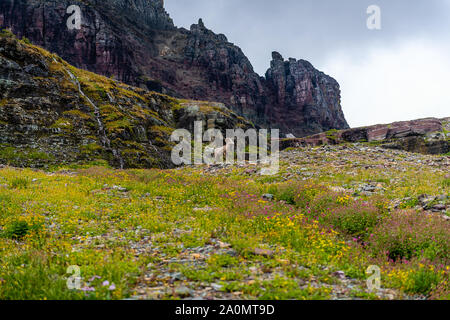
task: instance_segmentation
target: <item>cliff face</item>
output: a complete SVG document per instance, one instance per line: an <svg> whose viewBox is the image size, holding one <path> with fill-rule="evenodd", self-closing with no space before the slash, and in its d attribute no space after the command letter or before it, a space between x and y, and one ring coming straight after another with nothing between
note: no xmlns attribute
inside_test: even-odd
<svg viewBox="0 0 450 320"><path fill-rule="evenodd" d="M75 66L108 76L114 75L120 80L134 85L140 76L139 66L146 55L157 55L157 49L150 43L140 43L139 39L151 37L150 30L165 30L174 28L172 22L162 7L162 1L128 0L103 1L99 0L79 1L60 0L56 1L28 0L1 0L0 5L0 28L9 28L19 37L27 37L35 44L61 56ZM80 30L69 30L66 25L70 16L67 12L67 8L73 4L80 5L82 16L82 25Z"/></svg>
<svg viewBox="0 0 450 320"><path fill-rule="evenodd" d="M75 66L117 79L128 84L153 90L179 97L222 102L231 109L262 127L280 128L284 134L291 133L299 137L332 129L344 129L348 127L340 105L340 92L338 82L316 70L307 61L284 61L279 53L274 53L271 67L264 78L255 73L251 64L240 48L229 42L224 35L218 35L207 29L201 20L189 29L176 28L163 6L163 0L69 0L54 1L32 0L1 0L0 5L0 28L10 28L19 37L25 36L34 43L56 53ZM66 13L67 6L79 4L82 14L82 26L80 30L69 30L65 24L70 15Z"/></svg>
<svg viewBox="0 0 450 320"><path fill-rule="evenodd" d="M349 128L343 114L340 104L340 87L336 80L315 69L309 62L302 60L297 61L291 58L285 62L279 53L275 52L272 55L271 68L266 72L267 86L274 100L271 101L273 108L267 110L271 124L278 123L281 125L284 132L291 132L297 136L304 136L308 135L312 132L319 132L337 128ZM293 128L291 124L302 123L301 127Z"/></svg>

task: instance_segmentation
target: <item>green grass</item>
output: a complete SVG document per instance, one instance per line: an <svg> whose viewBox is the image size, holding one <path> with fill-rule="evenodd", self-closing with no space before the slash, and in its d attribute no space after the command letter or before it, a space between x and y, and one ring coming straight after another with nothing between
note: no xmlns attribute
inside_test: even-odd
<svg viewBox="0 0 450 320"><path fill-rule="evenodd" d="M448 178L444 179L442 182L442 186L446 188L449 188L450 186L450 179Z"/></svg>
<svg viewBox="0 0 450 320"><path fill-rule="evenodd" d="M10 188L13 189L26 189L30 183L29 179L21 177L16 177L10 180Z"/></svg>
<svg viewBox="0 0 450 320"><path fill-rule="evenodd" d="M19 166L23 164L23 162L31 163L37 161L37 160L42 161L50 161L54 159L52 155L33 149L18 149L14 147L7 145L0 145L0 161L11 165L15 165Z"/></svg>
<svg viewBox="0 0 450 320"><path fill-rule="evenodd" d="M448 234L443 227L436 228L433 221L425 223L421 217L414 216L416 228L428 232L411 242L402 235L413 236L416 229L395 232L389 227L398 221L392 210L386 209L391 199L415 198L421 194L445 194L450 186L438 170L409 166L405 172L393 167L381 172L376 168L353 169L351 161L348 168L336 168L329 165L330 161L341 161L342 155L324 154L321 161L283 164L279 174L272 177L248 176L243 168L231 168L218 175L207 175L198 168L184 168L180 170L117 170L100 166L73 166L60 171L56 167L50 172L4 168L0 170L0 299L121 299L135 296L140 286L169 288L162 298L176 299L172 289L186 282L193 288L214 284L220 286L219 294L231 294L240 299L327 299L333 296L332 286L340 283L332 272L341 271L360 282L360 287L348 294L354 298L377 299L376 295L365 291L366 270L369 265L379 265L382 271L383 285L405 293L437 298L448 296L448 250L445 245ZM358 200L351 194L330 191L329 186L349 186L368 181L384 184L384 195L363 196ZM69 290L65 284L69 276L66 269L73 264L80 267L83 287L92 291ZM388 261L382 248L394 247L395 241L403 241L398 248L405 248L409 261ZM210 244L213 240L222 241L233 254L214 250L207 254L196 250ZM283 177L291 172L304 172L303 167L318 174L306 181L294 177L287 181ZM180 272L186 280L169 280L165 272ZM273 202L264 201L261 196L270 192L276 197ZM105 280L115 284L113 291L102 285ZM414 207L416 201L404 202L406 208ZM435 245L429 246L432 237L438 240ZM270 254L257 255L257 249ZM155 277L145 280L149 271ZM371 206L361 205L367 200Z"/></svg>

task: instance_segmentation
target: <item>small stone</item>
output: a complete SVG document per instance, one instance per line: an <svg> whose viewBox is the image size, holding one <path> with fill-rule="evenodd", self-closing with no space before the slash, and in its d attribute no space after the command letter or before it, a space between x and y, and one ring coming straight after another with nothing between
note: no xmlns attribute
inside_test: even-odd
<svg viewBox="0 0 450 320"><path fill-rule="evenodd" d="M252 273L257 273L258 272L258 268L255 266L253 266L249 268L249 271Z"/></svg>
<svg viewBox="0 0 450 320"><path fill-rule="evenodd" d="M218 244L221 249L230 248L231 246L231 244L226 243L219 241L218 240Z"/></svg>
<svg viewBox="0 0 450 320"><path fill-rule="evenodd" d="M267 249L256 248L253 250L253 254L260 256L271 257L274 255L274 251Z"/></svg>
<svg viewBox="0 0 450 320"><path fill-rule="evenodd" d="M199 207L193 209L194 212L208 212L213 210L214 209L210 207L198 208Z"/></svg>
<svg viewBox="0 0 450 320"><path fill-rule="evenodd" d="M170 276L175 280L182 280L183 276L182 273L176 272L178 273L174 273Z"/></svg>
<svg viewBox="0 0 450 320"><path fill-rule="evenodd" d="M114 190L121 192L128 192L128 189L123 187L114 185L112 188Z"/></svg>
<svg viewBox="0 0 450 320"><path fill-rule="evenodd" d="M345 280L346 278L346 276L344 272L342 271L337 271L333 273L332 272L332 276L336 277L342 280Z"/></svg>
<svg viewBox="0 0 450 320"><path fill-rule="evenodd" d="M216 291L220 291L223 287L223 286L219 284L214 283L210 285L212 286L211 287Z"/></svg>
<svg viewBox="0 0 450 320"><path fill-rule="evenodd" d="M446 205L442 204L437 204L433 206L432 209L434 211L445 211L446 209Z"/></svg>
<svg viewBox="0 0 450 320"><path fill-rule="evenodd" d="M180 286L175 289L175 294L180 297L183 298L185 298L191 296L192 292L190 289L185 286Z"/></svg>
<svg viewBox="0 0 450 320"><path fill-rule="evenodd" d="M274 195L270 194L265 194L261 197L265 200L268 201L272 201L274 199Z"/></svg>
<svg viewBox="0 0 450 320"><path fill-rule="evenodd" d="M376 186L371 185L367 184L365 186L364 184L361 188L362 191L367 192L372 192L376 191Z"/></svg>
<svg viewBox="0 0 450 320"><path fill-rule="evenodd" d="M387 294L386 297L387 300L394 300L395 298L396 297L392 294Z"/></svg>
<svg viewBox="0 0 450 320"><path fill-rule="evenodd" d="M330 190L337 193L341 193L346 192L346 189L342 187L331 187Z"/></svg>
<svg viewBox="0 0 450 320"><path fill-rule="evenodd" d="M422 206L426 206L429 203L433 201L434 201L435 198L429 195L423 194L418 197L419 202Z"/></svg>

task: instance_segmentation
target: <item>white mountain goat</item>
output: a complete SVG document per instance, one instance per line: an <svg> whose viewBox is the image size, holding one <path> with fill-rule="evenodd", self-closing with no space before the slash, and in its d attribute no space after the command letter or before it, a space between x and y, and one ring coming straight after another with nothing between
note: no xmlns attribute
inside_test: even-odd
<svg viewBox="0 0 450 320"><path fill-rule="evenodd" d="M234 144L235 146L233 139L229 138L226 138L225 141L225 146L215 149L214 153L216 161L217 162L221 162L219 161L223 160L223 157L234 152Z"/></svg>
<svg viewBox="0 0 450 320"><path fill-rule="evenodd" d="M212 149L214 148L208 148L208 150L212 155L212 150L214 153L214 163L217 164L222 163L226 155L235 153L234 152L234 148L235 144L233 139L229 138L225 138L225 146L218 148Z"/></svg>

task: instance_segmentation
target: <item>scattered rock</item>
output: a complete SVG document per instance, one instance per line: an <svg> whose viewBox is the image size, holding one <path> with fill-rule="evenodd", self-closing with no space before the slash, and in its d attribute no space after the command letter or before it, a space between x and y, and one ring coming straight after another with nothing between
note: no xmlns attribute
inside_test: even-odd
<svg viewBox="0 0 450 320"><path fill-rule="evenodd" d="M230 248L231 246L232 245L224 242L218 241L218 244L221 249Z"/></svg>
<svg viewBox="0 0 450 320"><path fill-rule="evenodd" d="M266 249L256 248L253 250L253 254L260 256L272 257L274 255L274 251L269 249Z"/></svg>
<svg viewBox="0 0 450 320"><path fill-rule="evenodd" d="M114 185L113 187L112 185L112 189L120 192L128 192L128 189L124 187Z"/></svg>
<svg viewBox="0 0 450 320"><path fill-rule="evenodd" d="M366 184L360 187L360 189L361 191L366 192L375 192L377 189L377 187L373 185L369 184Z"/></svg>
<svg viewBox="0 0 450 320"><path fill-rule="evenodd" d="M441 204L437 204L431 207L432 212L433 211L436 212L445 211L447 207L445 206L447 205Z"/></svg>
<svg viewBox="0 0 450 320"><path fill-rule="evenodd" d="M218 284L214 283L212 284L211 285L211 286L214 290L219 291L223 288L223 285Z"/></svg>
<svg viewBox="0 0 450 320"><path fill-rule="evenodd" d="M207 207L201 208L197 208L197 207L193 209L193 211L198 212L209 212L214 210L215 209L208 206Z"/></svg>
<svg viewBox="0 0 450 320"><path fill-rule="evenodd" d="M272 201L274 199L274 195L270 194L264 194L262 198L267 201Z"/></svg>
<svg viewBox="0 0 450 320"><path fill-rule="evenodd" d="M341 187L331 187L330 190L337 193L343 193L347 191L345 188Z"/></svg>
<svg viewBox="0 0 450 320"><path fill-rule="evenodd" d="M191 297L190 296L192 295L192 290L185 286L180 286L175 289L175 294L181 298Z"/></svg>
<svg viewBox="0 0 450 320"><path fill-rule="evenodd" d="M427 205L435 200L435 198L436 197L424 194L418 197L419 203L422 207L426 207Z"/></svg>
<svg viewBox="0 0 450 320"><path fill-rule="evenodd" d="M342 271L337 271L333 273L332 272L332 276L339 278L337 279L345 280L346 278L346 276L344 272Z"/></svg>

